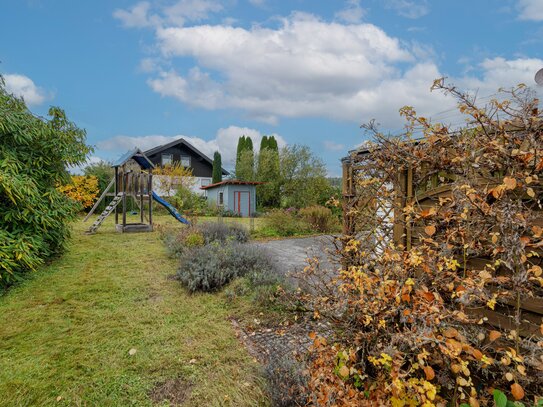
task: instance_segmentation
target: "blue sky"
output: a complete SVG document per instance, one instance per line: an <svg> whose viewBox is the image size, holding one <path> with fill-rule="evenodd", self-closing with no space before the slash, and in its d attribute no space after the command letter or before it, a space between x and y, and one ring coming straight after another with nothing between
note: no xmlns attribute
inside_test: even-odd
<svg viewBox="0 0 543 407"><path fill-rule="evenodd" d="M143 1L3 0L0 22L0 70L10 91L24 97L33 112L44 115L51 104L65 108L70 118L88 131L88 141L97 147L92 160L113 159L135 145L145 149L183 136L209 155L219 148L227 167L231 168L238 136L245 134L253 137L256 143L262 134L275 134L282 143L308 144L327 164L330 175L339 175L339 158L365 139L359 125L374 118L388 131L397 131L403 126L397 110L407 103L428 116L451 122L459 119L448 110L454 105L447 97L428 92L433 79L444 75L461 88L477 91L480 96L492 95L497 89L523 82L532 85L535 72L543 66L543 0L379 0L316 1L312 0L171 0Z"/></svg>

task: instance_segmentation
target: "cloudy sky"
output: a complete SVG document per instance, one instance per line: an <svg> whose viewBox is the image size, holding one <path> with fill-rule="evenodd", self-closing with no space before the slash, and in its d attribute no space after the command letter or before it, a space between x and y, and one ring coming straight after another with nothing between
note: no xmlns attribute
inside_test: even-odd
<svg viewBox="0 0 543 407"><path fill-rule="evenodd" d="M33 112L44 115L50 105L62 106L76 123L88 131L88 141L97 147L93 159L114 159L133 146L149 148L183 136L207 154L220 149L227 167L231 169L238 136L250 135L257 144L262 134L275 134L281 143L307 144L326 161L331 175L339 175L339 158L365 139L359 125L375 118L386 131L397 132L403 127L397 110L408 103L424 114L453 124L458 118L451 110L452 100L429 91L433 79L443 76L460 87L476 91L483 101L499 88L522 82L534 86L534 73L543 66L543 0L320 0L158 0L154 1L112 0L75 1L71 0L2 0L0 23L0 70L10 91L24 97Z"/></svg>

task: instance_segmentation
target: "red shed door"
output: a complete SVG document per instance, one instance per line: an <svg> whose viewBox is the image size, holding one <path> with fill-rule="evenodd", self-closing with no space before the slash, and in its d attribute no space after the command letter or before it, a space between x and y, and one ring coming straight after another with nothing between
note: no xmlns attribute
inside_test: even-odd
<svg viewBox="0 0 543 407"><path fill-rule="evenodd" d="M249 217L251 213L250 195L250 191L234 191L234 212L238 213L243 217Z"/></svg>

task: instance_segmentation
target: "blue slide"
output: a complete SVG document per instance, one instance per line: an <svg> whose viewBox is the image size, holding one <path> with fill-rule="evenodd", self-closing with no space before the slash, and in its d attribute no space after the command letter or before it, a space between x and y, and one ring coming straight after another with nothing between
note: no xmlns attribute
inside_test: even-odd
<svg viewBox="0 0 543 407"><path fill-rule="evenodd" d="M190 222L181 216L180 214L173 206L163 199L153 191L152 193L153 199L165 207L171 215L175 217L178 221L185 224L190 225Z"/></svg>

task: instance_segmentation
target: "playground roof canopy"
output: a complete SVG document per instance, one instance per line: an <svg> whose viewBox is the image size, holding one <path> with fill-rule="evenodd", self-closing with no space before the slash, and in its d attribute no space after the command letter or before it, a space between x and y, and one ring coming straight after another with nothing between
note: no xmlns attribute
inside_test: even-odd
<svg viewBox="0 0 543 407"><path fill-rule="evenodd" d="M135 149L129 151L119 158L118 160L113 163L112 167L119 167L123 165L131 159L133 159L139 164L142 169L150 169L155 168L153 164L142 151L138 148L133 148Z"/></svg>

